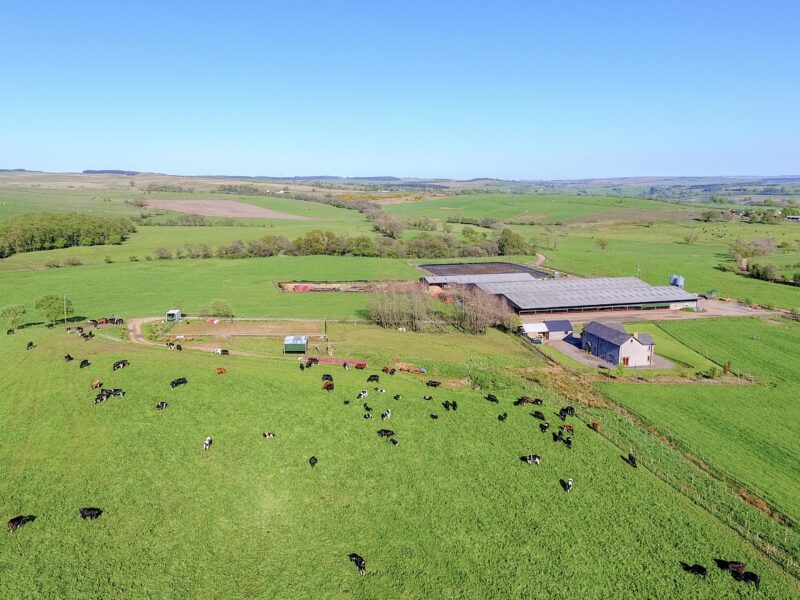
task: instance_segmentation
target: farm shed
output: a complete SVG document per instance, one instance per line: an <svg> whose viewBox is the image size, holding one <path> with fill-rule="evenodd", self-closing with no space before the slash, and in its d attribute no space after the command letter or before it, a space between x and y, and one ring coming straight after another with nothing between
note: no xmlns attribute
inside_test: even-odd
<svg viewBox="0 0 800 600"><path fill-rule="evenodd" d="M520 314L530 314L556 312L645 309L666 309L677 310L683 308L697 307L697 296L675 286L653 286L634 277L620 277L618 278L599 278L480 283L474 284L485 293L503 296L512 308Z"/></svg>
<svg viewBox="0 0 800 600"><path fill-rule="evenodd" d="M572 334L573 330L571 323L567 320L549 320L545 321L532 323L524 323L521 327L528 337L533 339L554 340L562 340Z"/></svg>
<svg viewBox="0 0 800 600"><path fill-rule="evenodd" d="M434 285L439 286L476 284L485 283L495 283L518 282L535 281L534 277L528 273L503 273L499 274L471 274L449 275L431 275L423 277L420 281L429 286Z"/></svg>
<svg viewBox="0 0 800 600"><path fill-rule="evenodd" d="M308 342L308 336L297 336L289 335L284 337L284 353L292 353L296 352L303 353L307 352Z"/></svg>
<svg viewBox="0 0 800 600"><path fill-rule="evenodd" d="M165 320L169 322L176 322L182 320L182 313L180 309L172 309L167 311L165 316Z"/></svg>
<svg viewBox="0 0 800 600"><path fill-rule="evenodd" d="M612 364L620 364L631 367L651 366L653 362L655 340L647 333L627 333L622 325L617 323L604 324L593 320L584 327L581 338L581 348L602 359Z"/></svg>

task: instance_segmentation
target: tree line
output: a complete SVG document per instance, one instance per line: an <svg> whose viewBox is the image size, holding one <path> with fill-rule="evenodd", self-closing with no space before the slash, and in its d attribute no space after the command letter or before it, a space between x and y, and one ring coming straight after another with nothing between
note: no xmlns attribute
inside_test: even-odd
<svg viewBox="0 0 800 600"><path fill-rule="evenodd" d="M0 223L0 259L18 253L81 246L88 246L112 244L121 244L132 233L136 231L134 224L127 218L114 218L75 213L33 213L16 216Z"/></svg>

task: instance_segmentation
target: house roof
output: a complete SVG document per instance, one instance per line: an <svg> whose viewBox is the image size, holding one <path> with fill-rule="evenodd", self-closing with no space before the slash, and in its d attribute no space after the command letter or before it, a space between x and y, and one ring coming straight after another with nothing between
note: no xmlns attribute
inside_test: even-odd
<svg viewBox="0 0 800 600"><path fill-rule="evenodd" d="M542 323L547 327L547 331L553 332L554 331L572 331L573 328L569 320L547 320Z"/></svg>
<svg viewBox="0 0 800 600"><path fill-rule="evenodd" d="M548 331L547 325L543 322L539 322L535 323L525 323L521 325L525 333L543 333Z"/></svg>
<svg viewBox="0 0 800 600"><path fill-rule="evenodd" d="M654 341L651 335L646 333L636 334L627 333L621 323L601 323L596 321L592 321L583 328L584 332L609 342L617 346L620 346L631 339L634 339L643 345L654 345Z"/></svg>
<svg viewBox="0 0 800 600"><path fill-rule="evenodd" d="M284 338L284 345L306 344L308 340L308 336L295 336L289 335Z"/></svg>

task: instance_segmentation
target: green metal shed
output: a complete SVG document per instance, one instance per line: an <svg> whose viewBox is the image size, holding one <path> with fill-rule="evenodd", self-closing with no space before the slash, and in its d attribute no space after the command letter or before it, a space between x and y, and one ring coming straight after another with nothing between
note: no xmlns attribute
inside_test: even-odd
<svg viewBox="0 0 800 600"><path fill-rule="evenodd" d="M306 353L308 345L308 336L285 336L284 343L284 353L293 352Z"/></svg>

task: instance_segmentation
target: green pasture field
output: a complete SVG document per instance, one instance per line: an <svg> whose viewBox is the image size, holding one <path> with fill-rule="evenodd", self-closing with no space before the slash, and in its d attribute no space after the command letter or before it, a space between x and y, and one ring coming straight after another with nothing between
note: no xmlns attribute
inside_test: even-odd
<svg viewBox="0 0 800 600"><path fill-rule="evenodd" d="M298 257L279 257L239 260L179 260L89 265L32 272L0 272L0 306L19 302L27 307L29 319L36 319L34 303L41 295L65 293L73 302L77 315L88 316L115 314L125 316L159 316L174 305L182 306L185 312L196 315L200 308L216 298L223 298L232 302L236 316L255 316L340 318L358 316L367 306L366 293L291 293L279 291L275 282L296 280L341 281L397 279L414 279L420 273L403 261L388 259L320 256Z"/></svg>
<svg viewBox="0 0 800 600"><path fill-rule="evenodd" d="M734 371L747 373L755 377L756 385L656 385L602 384L602 391L613 400L640 416L716 469L751 489L796 522L800 519L800 451L796 442L800 437L800 408L795 400L800 392L800 363L797 359L797 349L800 344L800 326L752 319L716 319L660 323L660 327L674 338L721 365L729 361Z"/></svg>
<svg viewBox="0 0 800 600"><path fill-rule="evenodd" d="M294 358L221 357L192 351L178 353L99 337L87 343L58 329L34 327L0 338L0 359L6 368L0 404L0 460L4 466L0 512L6 519L19 514L36 514L38 520L9 535L0 548L0 597L117 598L146 597L306 598L349 597L459 598L562 597L585 598L796 598L799 585L738 535L643 468L633 470L622 461L617 448L576 421L575 445L571 451L539 432L527 411L510 403L522 391L545 398L544 412L552 415L564 401L534 386L497 389L502 404L494 406L469 389L431 391L417 375L380 376L386 395L369 392L374 414L391 407L391 421L365 420L354 393L365 386L366 372L317 367L301 373ZM762 577L759 593L712 566L714 556L741 560ZM127 391L126 396L94 405L88 382L96 378ZM680 570L680 560L708 565L710 575L703 580ZM81 521L78 508L97 505L106 511L97 521ZM361 578L346 556L358 551L367 561L367 575ZM396 431L400 446L393 446L375 435L383 425ZM320 375L331 370L337 387L330 395L320 389ZM540 467L525 465L518 456L536 452L544 458ZM83 370L61 358L66 352L93 363ZM458 400L458 412L445 412L439 404L443 399ZM167 383L178 376L188 377L188 385L172 390ZM558 479L574 478L573 492L563 493ZM111 373L112 361L130 359L130 367ZM207 434L215 440L210 451L201 450ZM170 404L162 413L153 408L162 399ZM229 374L217 377L214 368L225 365ZM314 470L306 462L312 454L320 460ZM506 424L496 419L501 410L510 413ZM429 392L437 398L433 404L421 399ZM274 431L277 437L265 441L263 431ZM26 352L28 339L37 347Z"/></svg>

